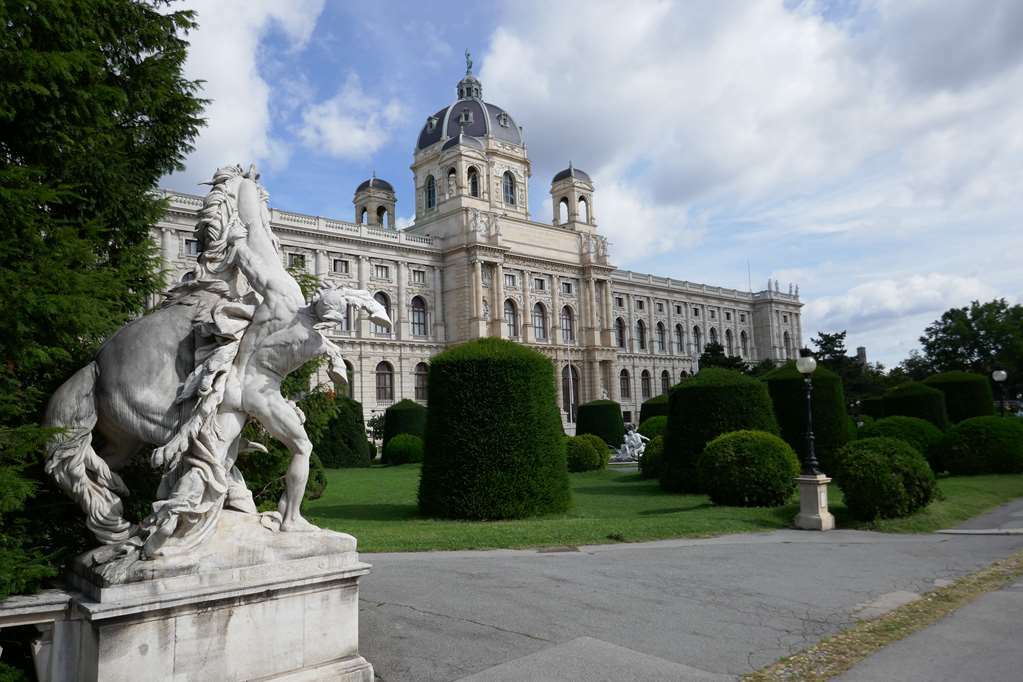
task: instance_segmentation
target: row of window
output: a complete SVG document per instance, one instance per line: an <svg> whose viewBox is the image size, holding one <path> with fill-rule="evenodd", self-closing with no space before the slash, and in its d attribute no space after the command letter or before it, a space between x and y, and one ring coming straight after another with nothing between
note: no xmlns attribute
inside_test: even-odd
<svg viewBox="0 0 1023 682"><path fill-rule="evenodd" d="M623 296L615 296L615 306L618 308L625 308L625 300ZM636 309L640 311L645 310L645 301L642 299L635 299ZM691 312L693 317L700 317L701 311L700 307L695 305L691 307ZM656 304L656 313L664 313L665 307L663 302L657 301ZM674 304L675 315L683 315L683 305L679 304ZM716 319L716 310L712 308L708 310L710 319ZM732 311L725 311L725 321L732 321ZM747 317L746 313L739 313L739 321L745 323Z"/></svg>
<svg viewBox="0 0 1023 682"><path fill-rule="evenodd" d="M666 352L666 342L667 330L663 322L656 323L654 338L657 352ZM635 328L635 339L639 350L647 350L647 334L646 323L642 320L637 320ZM627 326L623 318L619 317L616 321L616 345L622 349L628 348L626 334ZM749 347L748 333L744 330L739 333L739 348L741 357L748 357ZM731 329L725 329L725 354L735 355L734 335ZM675 346L680 351L685 348L684 330L681 324L676 324L675 329ZM704 347L702 333L698 326L694 326L692 332L694 348L701 352ZM709 332L708 343L719 343L718 331L712 327Z"/></svg>
<svg viewBox="0 0 1023 682"><path fill-rule="evenodd" d="M549 280L545 277L533 277L533 291L547 291L549 287ZM518 276L513 273L506 273L504 276L504 286L510 288L516 288L518 285ZM560 287L561 293L565 295L572 295L574 291L573 281L562 281ZM489 282L485 275L484 283Z"/></svg>
<svg viewBox="0 0 1023 682"><path fill-rule="evenodd" d="M378 403L385 402L393 402L395 393L394 394L395 381L393 365L385 360L376 365L375 376L376 399ZM428 377L429 367L424 361L416 365L414 369L414 396L416 401L426 401L428 397ZM353 373L350 365L348 365L349 379L349 385L352 385Z"/></svg>
<svg viewBox="0 0 1023 682"><path fill-rule="evenodd" d="M502 177L502 192L504 204L510 206L515 206L517 202L516 185L515 177L510 171L506 171ZM470 197L481 197L481 181L480 172L476 166L469 166L467 173L467 184ZM427 209L436 208L438 199L437 188L437 182L432 174L427 176L425 186L425 200ZM447 174L448 190L449 194L453 194L457 183L457 170L451 167Z"/></svg>
<svg viewBox="0 0 1023 682"><path fill-rule="evenodd" d="M548 341L548 324L546 307L541 303L536 303L532 309L532 322L534 339L538 341ZM513 338L519 338L519 327L518 308L516 302L512 299L506 299L503 310L507 336ZM574 313L570 307L566 306L562 308L560 317L561 339L563 343L571 343L575 341L575 332Z"/></svg>
<svg viewBox="0 0 1023 682"><path fill-rule="evenodd" d="M632 395L631 375L627 369L622 369L619 376L620 382L620 397L623 399L630 399ZM640 383L641 399L645 400L652 397L652 374L647 370L642 370L640 378ZM667 394L671 386L671 373L667 370L662 370L660 377L660 390L661 394ZM689 376L687 372L683 370L680 375L679 380L683 380Z"/></svg>

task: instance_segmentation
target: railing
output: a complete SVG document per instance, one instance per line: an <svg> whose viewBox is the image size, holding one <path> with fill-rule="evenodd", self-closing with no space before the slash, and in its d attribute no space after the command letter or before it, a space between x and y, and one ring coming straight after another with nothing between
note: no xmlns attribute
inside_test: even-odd
<svg viewBox="0 0 1023 682"><path fill-rule="evenodd" d="M612 273L612 280L665 286L671 289L692 292L734 297L744 299L755 299L760 300L773 299L797 302L800 299L797 295L783 292L766 290L757 292L751 292L693 282L674 280L669 277L660 277L648 274L637 273L630 271L617 270Z"/></svg>

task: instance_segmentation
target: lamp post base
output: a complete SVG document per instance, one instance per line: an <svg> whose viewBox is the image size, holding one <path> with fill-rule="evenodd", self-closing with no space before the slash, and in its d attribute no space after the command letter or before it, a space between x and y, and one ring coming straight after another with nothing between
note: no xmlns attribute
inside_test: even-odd
<svg viewBox="0 0 1023 682"><path fill-rule="evenodd" d="M821 473L820 475L803 475L796 477L800 498L800 511L794 520L794 526L798 529L826 531L835 528L834 516L828 511L827 489L831 479Z"/></svg>

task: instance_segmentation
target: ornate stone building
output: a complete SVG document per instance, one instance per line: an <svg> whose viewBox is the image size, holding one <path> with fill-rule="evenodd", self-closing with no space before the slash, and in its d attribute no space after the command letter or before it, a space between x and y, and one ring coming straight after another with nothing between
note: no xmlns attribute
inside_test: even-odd
<svg viewBox="0 0 1023 682"><path fill-rule="evenodd" d="M799 291L780 292L777 283L760 292L747 292L615 269L597 224L594 185L586 173L571 166L553 176L550 189L554 214L551 224L532 220L528 211L530 164L520 128L506 111L482 100L482 83L469 71L457 86L457 100L428 117L419 135L413 159L416 216L413 228L395 230L395 193L392 184L375 177L361 183L354 193L354 222L273 210L271 220L287 264L346 285L370 290L389 308L394 328L378 328L355 312L334 334L347 359L353 397L363 403L368 416L403 398L428 401L427 372L430 358L449 345L484 336L512 339L534 347L552 359L566 428L571 430L576 405L605 395L621 402L626 420L636 421L641 401L661 393L695 370L699 354L708 342L719 342L728 353L755 362L793 357L801 344ZM193 233L202 198L168 191L170 209L154 230L166 268L178 278L187 277L201 248Z"/></svg>

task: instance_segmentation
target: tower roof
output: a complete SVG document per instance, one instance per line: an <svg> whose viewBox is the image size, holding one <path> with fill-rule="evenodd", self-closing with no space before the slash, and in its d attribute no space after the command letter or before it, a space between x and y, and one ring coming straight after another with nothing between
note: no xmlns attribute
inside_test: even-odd
<svg viewBox="0 0 1023 682"><path fill-rule="evenodd" d="M552 184L567 178L572 178L580 180L587 183L592 183L590 176L585 172L576 168L570 163L569 167L557 173L552 180Z"/></svg>
<svg viewBox="0 0 1023 682"><path fill-rule="evenodd" d="M394 193L394 187L388 182L382 179L378 178L374 174L374 176L360 183L356 190L356 193L366 190L372 189L386 191Z"/></svg>

